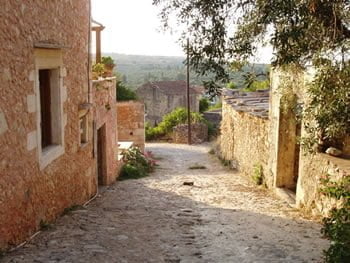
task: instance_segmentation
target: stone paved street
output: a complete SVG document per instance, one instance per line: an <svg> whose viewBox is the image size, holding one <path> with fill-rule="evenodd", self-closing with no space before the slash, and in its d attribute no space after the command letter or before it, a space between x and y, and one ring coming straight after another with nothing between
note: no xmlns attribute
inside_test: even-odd
<svg viewBox="0 0 350 263"><path fill-rule="evenodd" d="M119 182L103 190L100 196L86 207L73 211L57 220L49 229L40 233L30 243L0 259L1 262L154 262L240 262L321 262L323 249L327 248L329 242L320 236L320 225L314 222L302 219L299 213L282 201L276 198L270 193L253 185L246 179L222 166L216 158L208 154L209 146L194 146L163 144L147 144L147 150L152 151L159 160L160 167L149 177L137 180L130 180ZM202 165L208 169L194 170L188 169L194 165ZM193 186L182 185L186 181L194 182Z"/></svg>

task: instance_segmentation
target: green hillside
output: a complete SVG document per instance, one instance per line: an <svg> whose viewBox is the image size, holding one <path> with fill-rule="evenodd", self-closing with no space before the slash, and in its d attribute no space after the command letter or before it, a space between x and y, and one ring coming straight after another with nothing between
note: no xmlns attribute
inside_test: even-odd
<svg viewBox="0 0 350 263"><path fill-rule="evenodd" d="M186 69L183 63L185 59L184 57L158 56L130 55L111 53L106 53L105 56L111 56L115 61L117 65L117 72L119 72L124 82L133 89L136 89L143 84L149 81L174 80L186 80ZM191 83L194 84L201 85L202 81L210 79L210 76L203 76L199 77L195 73L191 73ZM242 72L234 72L231 77L233 82L235 82L240 87L243 83ZM254 64L254 71L258 73L265 72L269 69L267 64Z"/></svg>

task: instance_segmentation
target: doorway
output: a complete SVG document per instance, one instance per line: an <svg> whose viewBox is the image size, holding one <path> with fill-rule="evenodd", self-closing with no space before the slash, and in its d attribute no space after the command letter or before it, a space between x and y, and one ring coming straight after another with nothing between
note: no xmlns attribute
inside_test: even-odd
<svg viewBox="0 0 350 263"><path fill-rule="evenodd" d="M103 186L106 182L106 126L104 123L97 131L97 168L98 184Z"/></svg>
<svg viewBox="0 0 350 263"><path fill-rule="evenodd" d="M297 183L299 175L299 173L300 143L299 145L298 139L301 133L301 122L296 109L282 109L281 107L279 114L278 134L277 157L277 168L275 182L275 186L281 188L287 189L296 194Z"/></svg>

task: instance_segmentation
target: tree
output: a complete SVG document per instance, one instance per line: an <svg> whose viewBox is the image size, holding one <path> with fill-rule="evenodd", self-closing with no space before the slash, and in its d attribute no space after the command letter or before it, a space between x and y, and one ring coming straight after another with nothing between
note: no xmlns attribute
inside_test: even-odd
<svg viewBox="0 0 350 263"><path fill-rule="evenodd" d="M132 90L126 86L123 82L119 81L118 80L116 87L117 91L117 101L124 101L135 100L137 99L137 95L136 95L135 91Z"/></svg>
<svg viewBox="0 0 350 263"><path fill-rule="evenodd" d="M209 72L215 72L214 80L204 83L211 93L219 93L217 82L228 82L228 71L232 62L246 60L255 55L260 45L267 44L272 45L274 52L273 65L284 65L293 63L302 66L314 59L335 52L345 52L349 50L350 28L350 0L228 0L153 0L153 4L161 8L160 15L165 29L171 29L171 20L178 19L178 23L182 24L184 28L181 39L184 46L188 37L190 41L189 53L190 57L190 65L201 75L205 75Z"/></svg>

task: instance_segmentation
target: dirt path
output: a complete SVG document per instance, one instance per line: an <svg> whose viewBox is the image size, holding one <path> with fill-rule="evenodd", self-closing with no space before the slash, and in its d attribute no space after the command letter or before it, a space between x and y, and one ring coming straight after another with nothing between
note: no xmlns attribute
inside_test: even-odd
<svg viewBox="0 0 350 263"><path fill-rule="evenodd" d="M4 257L2 262L179 262L240 262L321 262L322 252L328 245L328 241L321 238L319 225L309 221L298 219L298 213L284 203L265 191L252 186L247 180L223 167L214 157L207 154L209 148L205 146L195 146L160 144L149 144L148 149L161 159L159 169L148 178L118 182L105 190L103 194L85 209L76 210L60 218L52 228L40 234L23 248ZM207 169L191 170L187 168L196 165L205 165ZM184 186L183 181L194 181L194 186Z"/></svg>

